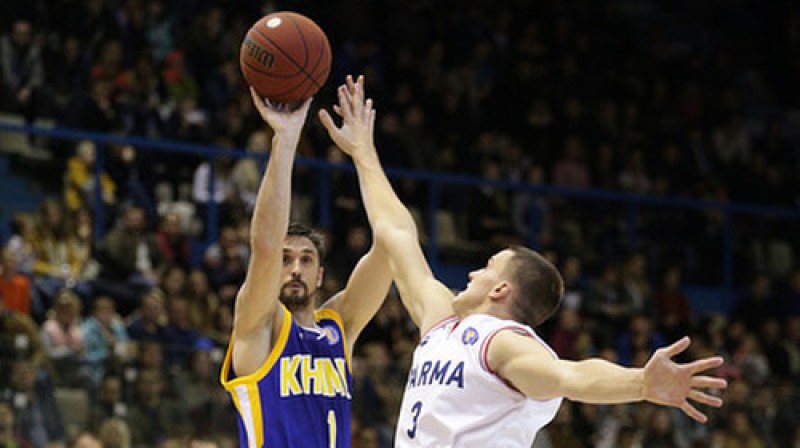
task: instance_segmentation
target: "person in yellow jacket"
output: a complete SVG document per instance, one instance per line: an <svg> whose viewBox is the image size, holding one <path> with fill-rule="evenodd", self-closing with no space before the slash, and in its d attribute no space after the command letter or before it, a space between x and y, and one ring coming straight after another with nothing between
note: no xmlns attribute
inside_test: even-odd
<svg viewBox="0 0 800 448"><path fill-rule="evenodd" d="M96 148L94 142L87 140L82 140L76 146L76 153L68 160L65 178L65 202L69 212L84 208L92 209L94 186L96 175L94 166L95 162ZM101 176L101 183L102 199L106 205L113 205L116 200L116 185L107 173L103 172Z"/></svg>

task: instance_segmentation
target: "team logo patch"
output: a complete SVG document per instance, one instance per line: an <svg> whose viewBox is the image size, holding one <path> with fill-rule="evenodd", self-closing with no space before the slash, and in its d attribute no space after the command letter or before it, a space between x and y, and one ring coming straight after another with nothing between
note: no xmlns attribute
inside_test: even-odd
<svg viewBox="0 0 800 448"><path fill-rule="evenodd" d="M426 335L419 343L420 346L423 346L427 344L430 339L430 335Z"/></svg>
<svg viewBox="0 0 800 448"><path fill-rule="evenodd" d="M478 331L473 327L467 327L462 334L462 342L466 345L473 345L478 340L479 336Z"/></svg>
<svg viewBox="0 0 800 448"><path fill-rule="evenodd" d="M322 327L322 330L330 345L335 345L340 341L340 337L339 332L337 328L333 326L326 326L328 325Z"/></svg>

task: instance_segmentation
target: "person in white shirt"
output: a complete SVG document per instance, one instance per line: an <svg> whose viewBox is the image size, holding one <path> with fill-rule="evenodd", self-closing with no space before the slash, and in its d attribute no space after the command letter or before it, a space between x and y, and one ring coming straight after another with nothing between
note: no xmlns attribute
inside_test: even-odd
<svg viewBox="0 0 800 448"><path fill-rule="evenodd" d="M396 447L529 447L538 431L552 420L563 398L590 403L618 403L642 401L677 407L700 423L708 419L692 402L719 407L723 400L703 390L727 387L725 380L700 373L723 364L722 357L711 357L680 365L670 360L690 345L689 337L656 351L643 368L625 368L598 358L576 362L559 359L532 329L554 314L564 293L563 281L556 268L539 254L524 247L510 247L492 256L484 267L469 273L470 281L465 290L455 295L434 277L423 255L413 218L396 195L382 169L373 140L375 113L371 99L365 99L363 76L354 81L350 76L337 92L339 103L332 108L343 121L339 127L327 111L320 110L320 119L337 146L352 157L357 170L366 211L378 245L382 245L389 255L391 271L404 304L422 334L415 352L396 429Z"/></svg>

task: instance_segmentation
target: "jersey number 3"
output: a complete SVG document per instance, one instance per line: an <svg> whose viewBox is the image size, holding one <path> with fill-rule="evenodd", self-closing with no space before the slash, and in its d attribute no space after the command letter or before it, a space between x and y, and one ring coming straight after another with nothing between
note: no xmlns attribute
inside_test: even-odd
<svg viewBox="0 0 800 448"><path fill-rule="evenodd" d="M413 404L411 409L412 417L412 425L410 429L407 429L407 433L408 437L412 439L415 438L417 429L418 419L421 411L422 405L422 401L418 401Z"/></svg>

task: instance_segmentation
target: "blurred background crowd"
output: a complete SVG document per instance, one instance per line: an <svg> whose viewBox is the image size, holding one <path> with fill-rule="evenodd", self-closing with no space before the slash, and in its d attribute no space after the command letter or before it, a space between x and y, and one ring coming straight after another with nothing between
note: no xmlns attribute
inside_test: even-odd
<svg viewBox="0 0 800 448"><path fill-rule="evenodd" d="M3 242L0 300L0 446L77 446L90 433L106 446L183 446L191 439L228 447L236 441L235 412L218 382L219 365L230 334L233 304L249 258L249 215L272 136L254 110L238 67L239 44L249 25L264 13L289 8L309 15L327 31L335 57L331 76L312 107L330 107L335 86L348 74L364 74L378 110L376 140L385 166L481 178L480 187L444 189L440 208L428 209L424 184L410 178L396 182L396 188L422 222L431 215L449 224L455 238L439 240L445 262L469 266L504 244L523 243L539 249L559 267L568 285L563 308L539 332L564 359L598 356L629 366L642 365L653 350L689 333L694 339L689 358L716 353L728 361L715 373L729 379L725 406L705 425L695 425L674 410L647 405L591 406L566 402L534 447L800 447L800 234L794 219L741 218L731 233L720 211L643 207L635 212L637 242L630 244L630 211L601 202L507 190L502 182L714 201L798 208L800 198L800 8L790 2L614 0L472 2L189 0L33 0L0 3L0 111L29 123L213 145L220 154L213 163L192 154L149 151L126 143L104 147L101 178L94 176L99 151L94 142L30 137L29 144L48 152L44 161L0 156L48 197L15 213ZM354 447L389 446L417 334L393 292L361 338L354 356ZM333 214L326 231L329 248L323 296L337 289L371 242L354 175L344 169L330 178ZM700 313L686 285L719 287L724 276L720 255L725 239L734 243L736 301L729 306ZM295 216L314 225L316 171L299 166L295 173ZM304 157L346 163L313 117L298 152ZM204 219L211 205L219 212L213 227ZM96 213L103 213L105 229L94 229Z"/></svg>

